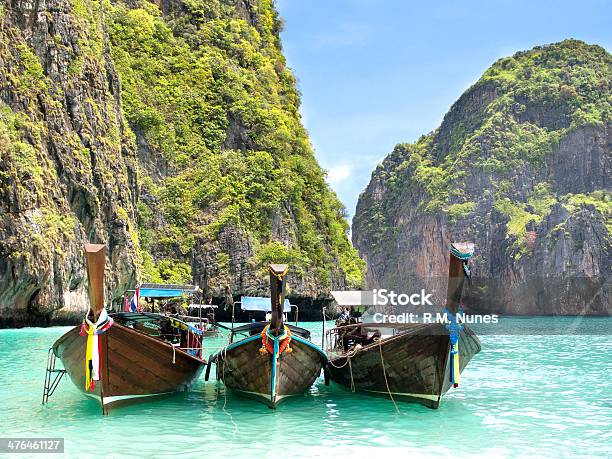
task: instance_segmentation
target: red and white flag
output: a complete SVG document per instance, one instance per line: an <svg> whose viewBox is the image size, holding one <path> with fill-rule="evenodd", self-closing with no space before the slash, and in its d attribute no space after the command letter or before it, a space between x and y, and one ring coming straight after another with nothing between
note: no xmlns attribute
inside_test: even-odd
<svg viewBox="0 0 612 459"><path fill-rule="evenodd" d="M132 312L136 312L139 308L139 300L140 298L139 289L137 286L134 296L131 301L130 304L130 311Z"/></svg>

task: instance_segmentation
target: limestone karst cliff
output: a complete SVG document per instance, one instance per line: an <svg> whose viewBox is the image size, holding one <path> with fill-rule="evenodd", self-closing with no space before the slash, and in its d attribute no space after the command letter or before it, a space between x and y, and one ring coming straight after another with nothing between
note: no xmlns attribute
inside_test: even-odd
<svg viewBox="0 0 612 459"><path fill-rule="evenodd" d="M2 2L0 36L0 313L2 324L47 324L53 315L61 319L82 308L87 299L82 244L87 240L102 241L109 245L108 290L120 291L133 282L138 261L138 241L134 222L137 197L137 169L135 144L123 118L121 108L120 84L109 53L106 29L100 21L88 21L72 13L74 7L65 0L51 0L44 2L14 1Z"/></svg>
<svg viewBox="0 0 612 459"><path fill-rule="evenodd" d="M266 291L265 265L272 260L291 264L291 296L315 299L330 289L360 284L363 266L349 240L343 207L325 181L324 171L317 164L306 132L301 123L295 78L285 64L279 37L281 24L271 0L114 0L47 0L43 2L4 0L0 3L0 325L45 324L80 316L87 305L82 245L86 240L108 244L107 301L116 301L124 290L140 281L198 283L207 298Z"/></svg>
<svg viewBox="0 0 612 459"><path fill-rule="evenodd" d="M369 184L360 197L353 223L353 242L367 263L367 285L401 290L445 273L450 240L468 240L476 243L470 305L477 309L516 314L609 314L612 259L611 243L612 111L612 57L605 49L574 40L535 48L498 61L451 106L440 127L412 144L399 144L373 173Z"/></svg>

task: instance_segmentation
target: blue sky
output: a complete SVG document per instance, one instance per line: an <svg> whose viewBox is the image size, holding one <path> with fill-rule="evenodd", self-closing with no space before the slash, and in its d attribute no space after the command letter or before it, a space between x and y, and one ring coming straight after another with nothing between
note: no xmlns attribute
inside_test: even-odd
<svg viewBox="0 0 612 459"><path fill-rule="evenodd" d="M281 36L286 57L297 78L302 97L302 116L320 163L328 172L328 181L336 191L352 218L359 194L366 186L375 167L398 143L411 142L437 127L450 106L497 59L534 46L574 38L611 49L612 2L595 0L519 1L493 0L484 1L338 0L277 0L277 7L286 25Z"/></svg>

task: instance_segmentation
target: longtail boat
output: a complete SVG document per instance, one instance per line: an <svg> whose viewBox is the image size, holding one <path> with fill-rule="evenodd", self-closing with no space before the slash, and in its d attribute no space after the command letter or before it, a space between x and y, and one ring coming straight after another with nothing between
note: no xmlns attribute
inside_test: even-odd
<svg viewBox="0 0 612 459"><path fill-rule="evenodd" d="M289 397L302 394L310 388L327 362L327 357L323 350L309 340L310 332L300 327L284 324L285 298L285 279L288 269L286 265L271 264L269 268L271 289L271 322L254 322L232 329L228 345L210 358L206 378L208 379L211 363L216 363L217 379L224 382L225 386L237 394L258 400L273 408Z"/></svg>
<svg viewBox="0 0 612 459"><path fill-rule="evenodd" d="M90 308L81 326L74 327L56 341L51 350L54 356L60 359L71 380L84 394L98 399L101 404L103 413L107 414L110 408L120 403L184 390L198 379L207 362L202 358L202 340L199 331L180 320L160 314L137 312L124 312L108 314L104 304L105 245L85 244L85 250L89 286Z"/></svg>
<svg viewBox="0 0 612 459"><path fill-rule="evenodd" d="M432 408L438 408L442 396L452 387L458 387L461 372L473 356L481 350L480 341L474 333L458 319L458 313L462 313L462 296L465 278L469 273L468 261L474 252L474 245L470 243L456 243L451 245L450 252L449 274L445 314L449 323L426 323L404 324L378 323L355 323L334 328L327 332L326 338L330 377L335 382L353 391L358 391L377 396L384 396L396 400L419 403Z"/></svg>

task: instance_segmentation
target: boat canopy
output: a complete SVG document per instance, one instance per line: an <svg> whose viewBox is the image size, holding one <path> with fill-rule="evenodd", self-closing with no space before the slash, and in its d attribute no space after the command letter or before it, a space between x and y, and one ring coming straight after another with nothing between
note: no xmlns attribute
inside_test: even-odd
<svg viewBox="0 0 612 459"><path fill-rule="evenodd" d="M188 330L197 335L201 336L203 332L180 319L177 318L155 313L131 312L120 312L114 313L111 316L120 323L125 322L139 322L162 321L169 321L173 327L187 331Z"/></svg>
<svg viewBox="0 0 612 459"><path fill-rule="evenodd" d="M364 311L374 304L373 298L374 298L372 291L332 291L331 294L338 305L342 307L347 307L351 306L358 311Z"/></svg>
<svg viewBox="0 0 612 459"><path fill-rule="evenodd" d="M271 299L268 297L255 297L243 296L240 301L241 305L241 309L247 311L271 311ZM285 299L283 307L283 312L291 312L291 306L288 299Z"/></svg>
<svg viewBox="0 0 612 459"><path fill-rule="evenodd" d="M156 298L163 298L180 297L184 295L184 294L188 296L198 292L200 287L192 285L164 284L141 284L139 291L141 297Z"/></svg>

